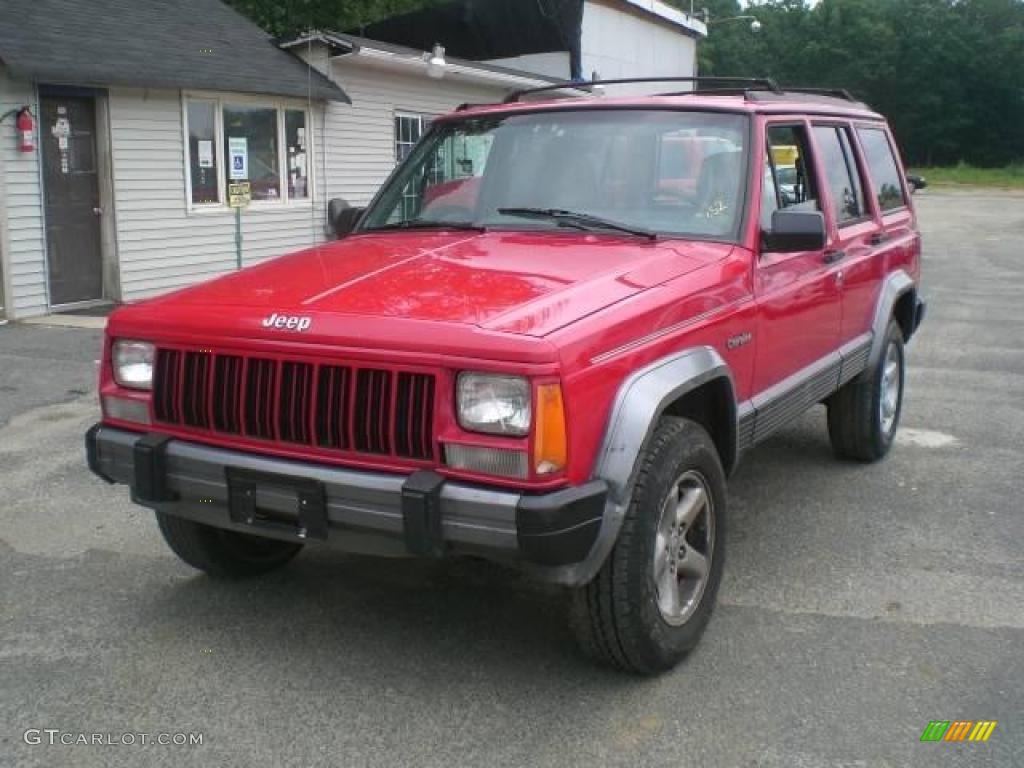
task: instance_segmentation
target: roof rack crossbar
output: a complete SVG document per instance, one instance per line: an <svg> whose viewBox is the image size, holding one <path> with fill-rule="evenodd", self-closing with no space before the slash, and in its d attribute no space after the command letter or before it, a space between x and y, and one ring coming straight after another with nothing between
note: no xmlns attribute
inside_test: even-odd
<svg viewBox="0 0 1024 768"><path fill-rule="evenodd" d="M798 87L786 86L782 88L786 92L799 93L811 95L828 96L854 102L859 101L846 88Z"/></svg>
<svg viewBox="0 0 1024 768"><path fill-rule="evenodd" d="M752 88L771 91L780 94L784 91L770 78L717 77L708 77L651 77L569 82L534 88L516 90L508 94L503 101L507 103L519 102L523 96L563 89L588 89L599 86L653 83L695 83L698 87L702 84L722 86L733 86L739 89Z"/></svg>

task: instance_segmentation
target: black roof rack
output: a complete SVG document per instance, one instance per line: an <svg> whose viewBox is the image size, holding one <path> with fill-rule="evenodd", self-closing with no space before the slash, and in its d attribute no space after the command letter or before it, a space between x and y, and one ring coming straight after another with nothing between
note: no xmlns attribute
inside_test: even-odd
<svg viewBox="0 0 1024 768"><path fill-rule="evenodd" d="M504 103L512 103L519 102L523 96L565 89L589 90L597 86L655 83L695 83L700 94L716 91L715 85L721 90L733 90L738 94L749 89L767 91L782 95L783 91L771 78L717 77L708 77L659 77L616 79L590 81L568 82L535 88L516 90L505 96ZM703 90L699 89L702 83L713 87Z"/></svg>

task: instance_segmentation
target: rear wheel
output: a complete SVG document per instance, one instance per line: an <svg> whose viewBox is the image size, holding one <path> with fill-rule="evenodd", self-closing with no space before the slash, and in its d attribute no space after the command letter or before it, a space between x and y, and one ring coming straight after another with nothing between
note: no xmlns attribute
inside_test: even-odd
<svg viewBox="0 0 1024 768"><path fill-rule="evenodd" d="M725 477L714 443L703 427L687 419L667 418L661 422L643 459L632 499L615 547L593 582L573 591L570 616L574 632L583 651L597 660L634 673L651 674L672 668L697 644L709 620L722 573L724 549Z"/></svg>
<svg viewBox="0 0 1024 768"><path fill-rule="evenodd" d="M837 456L862 461L875 461L885 456L891 448L899 423L902 408L905 378L904 340L899 324L892 320L888 326L880 358L876 364L842 387L828 402L828 424L831 443Z"/></svg>
<svg viewBox="0 0 1024 768"><path fill-rule="evenodd" d="M259 575L283 566L301 550L302 545L220 529L193 521L157 512L158 525L165 540L174 553L186 563L216 578L243 578Z"/></svg>

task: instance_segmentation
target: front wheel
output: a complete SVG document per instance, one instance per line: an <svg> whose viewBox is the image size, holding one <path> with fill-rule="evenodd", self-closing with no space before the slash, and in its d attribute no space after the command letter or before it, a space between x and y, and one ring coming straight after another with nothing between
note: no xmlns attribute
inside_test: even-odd
<svg viewBox="0 0 1024 768"><path fill-rule="evenodd" d="M294 557L301 549L303 545L226 530L158 512L157 519L160 530L167 544L181 560L215 578L234 579L259 575L281 567Z"/></svg>
<svg viewBox="0 0 1024 768"><path fill-rule="evenodd" d="M722 575L726 497L724 472L712 439L700 425L687 419L665 418L659 425L643 458L635 489L615 547L593 582L572 591L570 617L579 644L586 654L602 662L634 673L651 674L671 669L697 644L708 622Z"/></svg>
<svg viewBox="0 0 1024 768"><path fill-rule="evenodd" d="M828 402L828 428L833 449L838 457L868 462L882 459L892 446L899 423L903 402L905 378L905 354L903 334L897 322L890 321L878 362L842 387Z"/></svg>

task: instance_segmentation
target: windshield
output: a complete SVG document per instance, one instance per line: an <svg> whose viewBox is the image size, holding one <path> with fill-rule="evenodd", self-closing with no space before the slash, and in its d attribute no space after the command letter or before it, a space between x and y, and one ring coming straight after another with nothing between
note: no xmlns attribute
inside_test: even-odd
<svg viewBox="0 0 1024 768"><path fill-rule="evenodd" d="M670 236L735 239L740 225L747 147L747 118L736 114L676 111L592 109L486 117L438 123L413 151L364 216L360 230L444 224L509 229L602 228L600 220L610 224ZM549 212L583 214L585 218L536 215Z"/></svg>

